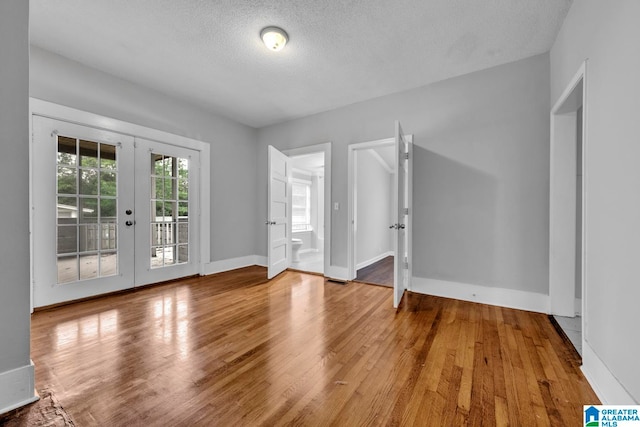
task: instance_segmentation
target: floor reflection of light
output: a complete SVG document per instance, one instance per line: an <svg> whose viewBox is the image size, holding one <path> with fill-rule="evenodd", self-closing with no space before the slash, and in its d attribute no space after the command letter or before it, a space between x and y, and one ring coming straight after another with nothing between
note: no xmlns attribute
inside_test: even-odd
<svg viewBox="0 0 640 427"><path fill-rule="evenodd" d="M65 347L74 345L77 343L79 326L77 321L73 321L57 325L55 332L57 340L56 344L58 349L61 349Z"/></svg>
<svg viewBox="0 0 640 427"><path fill-rule="evenodd" d="M55 329L56 343L58 349L62 349L76 344L81 341L95 339L102 339L113 335L117 332L118 326L118 311L114 309L109 311L84 317L57 325Z"/></svg>
<svg viewBox="0 0 640 427"><path fill-rule="evenodd" d="M189 353L188 343L189 331L189 311L190 292L187 288L177 289L173 295L164 295L153 302L153 310L155 322L155 326L154 336L160 341L166 344L174 344L180 358L183 359L187 357Z"/></svg>

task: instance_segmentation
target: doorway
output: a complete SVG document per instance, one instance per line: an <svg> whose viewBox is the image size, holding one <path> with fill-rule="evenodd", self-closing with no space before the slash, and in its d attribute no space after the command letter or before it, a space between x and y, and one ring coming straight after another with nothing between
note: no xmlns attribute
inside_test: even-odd
<svg viewBox="0 0 640 427"><path fill-rule="evenodd" d="M586 228L585 201L585 166L586 162L585 137L586 122L585 105L586 90L585 81L585 72L586 64L583 64L552 109L551 114L550 181L550 228L549 289L551 313L579 353L581 352L585 328L584 311L586 298L585 255L586 251L585 232Z"/></svg>
<svg viewBox="0 0 640 427"><path fill-rule="evenodd" d="M393 287L394 275L394 254L393 241L395 233L392 227L394 215L393 190L395 175L394 163L395 155L393 142L354 150L353 166L354 170L354 229L355 233L354 248L354 260L356 267L356 275L355 280L372 284Z"/></svg>
<svg viewBox="0 0 640 427"><path fill-rule="evenodd" d="M327 275L330 271L331 235L331 142L281 151L272 146L268 146L268 177L267 234L268 247L267 276L269 280L289 268ZM294 242L298 251L294 258Z"/></svg>
<svg viewBox="0 0 640 427"><path fill-rule="evenodd" d="M32 201L33 306L40 307L196 274L200 271L200 158L198 150L33 114Z"/></svg>
<svg viewBox="0 0 640 427"><path fill-rule="evenodd" d="M393 306L398 308L405 290L411 290L412 252L412 186L413 142L412 135L404 135L400 123L395 121L395 137L386 139L348 145L348 197L349 205L348 238L348 280L360 279L368 283L390 285L388 278L389 272L393 264L392 282L394 299Z"/></svg>
<svg viewBox="0 0 640 427"><path fill-rule="evenodd" d="M292 168L291 234L292 238L292 256L290 268L303 271L324 274L324 202L325 170L324 151L294 156L290 156Z"/></svg>

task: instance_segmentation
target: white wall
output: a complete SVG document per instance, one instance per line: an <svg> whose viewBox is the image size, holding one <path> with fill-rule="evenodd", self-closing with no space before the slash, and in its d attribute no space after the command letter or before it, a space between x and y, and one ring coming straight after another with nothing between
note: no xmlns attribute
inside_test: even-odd
<svg viewBox="0 0 640 427"><path fill-rule="evenodd" d="M640 368L638 361L640 342L637 338L637 329L640 324L640 311L637 306L640 299L640 270L637 263L640 257L640 193L638 184L640 180L640 147L637 124L640 116L640 57L638 53L640 2L633 0L621 0L614 2L603 2L595 0L574 1L551 51L551 94L550 105L556 101L584 60L588 58L587 68L585 113L586 117L585 149L586 227L586 290L583 296L586 306L584 314L586 344L595 354L594 358L584 357L585 371L593 374L600 363L610 372L612 378L625 389L635 402L640 401ZM614 396L613 390L610 394L601 377L596 383L605 396ZM619 397L608 403L626 403Z"/></svg>
<svg viewBox="0 0 640 427"><path fill-rule="evenodd" d="M322 242L319 241L324 237L324 230L321 224L321 217L324 212L324 205L323 201L324 197L324 186L322 185L323 177L315 173L311 178L312 183L311 190L311 221L313 229L313 238L312 247L315 249L323 249Z"/></svg>
<svg viewBox="0 0 640 427"><path fill-rule="evenodd" d="M391 175L374 156L370 150L356 150L356 183L357 187L356 194L357 215L356 224L356 264L358 269L370 264L372 260L376 260L394 249L390 246L392 233L388 226L392 224L391 211L389 207L392 203L392 196L390 182Z"/></svg>
<svg viewBox="0 0 640 427"><path fill-rule="evenodd" d="M29 154L28 91L29 57L28 32L29 2L21 0L5 0L0 3L0 94L0 144L4 153L0 158L0 198L3 202L3 219L0 223L0 265L1 282L0 315L0 413L27 402L34 397L33 369L30 364L30 335L29 210Z"/></svg>
<svg viewBox="0 0 640 427"><path fill-rule="evenodd" d="M332 210L331 266L347 267L347 148L349 144L392 137L395 119L400 119L405 133L414 135L414 207L413 276L548 294L549 98L549 57L544 54L527 59L436 83L431 85L268 127L259 130L258 176L259 188L257 205L262 218L266 215L266 182L267 146L271 144L281 149L299 147L332 140L332 203L339 202L340 210ZM267 254L266 231L259 234L258 250L261 255Z"/></svg>
<svg viewBox="0 0 640 427"><path fill-rule="evenodd" d="M196 107L147 88L129 82L36 47L31 48L30 92L31 96L78 109L164 131L211 143L211 262L256 254L254 234L263 229L262 223L256 216L256 199L250 195L255 194L257 185L255 144L257 139L257 131L252 128L207 112Z"/></svg>
<svg viewBox="0 0 640 427"><path fill-rule="evenodd" d="M315 235L316 229L316 215L314 211L314 192L318 190L314 188L313 175L307 171L297 170L293 170L292 176L294 180L300 180L310 185L310 200L311 204L310 215L310 224L314 231L298 231L292 232L292 238L294 238L302 240L302 245L299 250L307 250L315 248L315 244L316 240ZM293 159L293 168L295 168L295 156Z"/></svg>

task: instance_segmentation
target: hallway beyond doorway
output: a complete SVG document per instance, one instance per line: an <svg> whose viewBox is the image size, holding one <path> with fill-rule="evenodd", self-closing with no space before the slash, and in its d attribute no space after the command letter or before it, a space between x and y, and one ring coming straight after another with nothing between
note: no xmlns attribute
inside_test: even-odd
<svg viewBox="0 0 640 427"><path fill-rule="evenodd" d="M357 270L357 275L355 281L371 284L393 287L394 269L394 256L388 256L370 265Z"/></svg>

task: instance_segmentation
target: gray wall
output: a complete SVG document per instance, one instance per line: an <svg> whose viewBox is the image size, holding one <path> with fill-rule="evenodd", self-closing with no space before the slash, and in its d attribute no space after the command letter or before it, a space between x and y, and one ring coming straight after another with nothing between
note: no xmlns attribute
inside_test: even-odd
<svg viewBox="0 0 640 427"><path fill-rule="evenodd" d="M3 219L0 223L0 287L1 291L0 306L0 376L6 372L30 365L30 338L29 221L29 137L28 114L28 87L29 59L28 30L29 2L21 0L0 1L0 97L0 146L4 152L0 159L0 198L3 208ZM24 399L25 390L19 393L14 384L0 383L0 409L19 402L11 402L11 398Z"/></svg>
<svg viewBox="0 0 640 427"><path fill-rule="evenodd" d="M393 250L391 243L392 232L388 227L392 224L391 211L389 207L392 201L392 196L390 182L391 175L380 163L369 150L356 150L357 209L356 234L356 265Z"/></svg>
<svg viewBox="0 0 640 427"><path fill-rule="evenodd" d="M637 125L640 108L640 57L638 53L640 2L633 0L622 0L614 2L600 2L596 0L574 1L551 51L551 103L555 103L584 60L588 57L585 104L586 132L584 136L586 166L584 171L586 196L586 283L584 320L586 325L584 335L587 343L611 372L636 401L640 401L640 371L638 364L640 341L635 338L640 320L638 305L640 298L640 272L638 268L640 231L640 193L637 186L640 181L640 148Z"/></svg>
<svg viewBox="0 0 640 427"><path fill-rule="evenodd" d="M406 133L414 135L414 276L548 294L549 96L549 57L544 54L523 60L440 82L431 85L268 127L259 130L258 176L259 186L258 200L259 218L266 215L266 169L268 144L285 149L332 141L332 202L340 202L340 211L332 210L332 266L347 267L347 144L392 137L395 118L400 120ZM260 232L258 246L259 254L266 255L266 232Z"/></svg>
<svg viewBox="0 0 640 427"><path fill-rule="evenodd" d="M36 47L32 47L31 54L30 93L33 97L117 119L211 143L211 261L221 260L255 254L256 212L256 198L247 195L255 194L257 185L255 144L257 139L257 131L252 128L210 113L165 95L121 79Z"/></svg>

